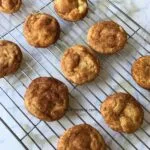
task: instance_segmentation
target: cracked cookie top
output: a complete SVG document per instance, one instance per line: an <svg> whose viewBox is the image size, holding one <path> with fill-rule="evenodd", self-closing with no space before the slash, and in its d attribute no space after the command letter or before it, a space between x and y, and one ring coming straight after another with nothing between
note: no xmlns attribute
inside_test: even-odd
<svg viewBox="0 0 150 150"><path fill-rule="evenodd" d="M59 140L57 149L60 150L106 150L106 146L102 136L100 134L96 129L91 126L87 124L79 124L81 125L77 125L69 129L61 136Z"/></svg>
<svg viewBox="0 0 150 150"><path fill-rule="evenodd" d="M24 24L24 35L29 44L35 47L47 47L55 43L59 37L60 33L60 27L58 21L53 17L47 14L43 13L36 13L28 16Z"/></svg>
<svg viewBox="0 0 150 150"><path fill-rule="evenodd" d="M22 4L22 0L0 0L0 12L8 13L12 13L17 12L20 8Z"/></svg>
<svg viewBox="0 0 150 150"><path fill-rule="evenodd" d="M76 45L66 50L61 60L61 67L63 72L67 79L72 81L73 82L77 84L82 84L92 80L96 78L98 75L100 71L100 64L98 59L95 55L90 49L84 46L80 45Z"/></svg>
<svg viewBox="0 0 150 150"><path fill-rule="evenodd" d="M50 77L39 77L41 78L36 78L36 79L32 81L27 90L25 94L25 105L28 111L36 117L42 120L48 121L52 121L60 119L65 113L68 107L69 99L68 89L66 85L60 81L54 78Z"/></svg>
<svg viewBox="0 0 150 150"><path fill-rule="evenodd" d="M150 91L150 56L143 56L136 60L132 66L132 75L134 79L137 83L138 84L142 87L146 89L149 89Z"/></svg>
<svg viewBox="0 0 150 150"><path fill-rule="evenodd" d="M20 66L21 65L22 57L22 53L19 47L19 46L12 42L4 40L0 40L0 77L4 77L5 76L16 72Z"/></svg>
<svg viewBox="0 0 150 150"><path fill-rule="evenodd" d="M131 133L132 133L139 129L143 121L144 114L143 110L141 106L131 95L124 93L116 93L112 95L107 97L105 101L102 104L100 110L101 113L109 127L116 131L120 132Z"/></svg>
<svg viewBox="0 0 150 150"><path fill-rule="evenodd" d="M54 7L58 15L64 19L70 21L77 21L85 17L88 11L88 7L87 0L55 0L54 3Z"/></svg>
<svg viewBox="0 0 150 150"><path fill-rule="evenodd" d="M102 21L104 22L99 22L95 24L89 29L87 37L88 42L91 47L92 48L96 51L102 54L111 54L115 53L124 48L125 45L127 41L127 35L125 31L121 26L116 23L112 21Z"/></svg>

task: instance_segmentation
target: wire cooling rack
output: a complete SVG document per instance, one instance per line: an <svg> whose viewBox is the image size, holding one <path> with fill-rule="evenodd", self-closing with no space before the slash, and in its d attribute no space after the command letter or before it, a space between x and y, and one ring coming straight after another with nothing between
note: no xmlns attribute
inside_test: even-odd
<svg viewBox="0 0 150 150"><path fill-rule="evenodd" d="M20 69L13 75L0 79L0 121L14 136L23 149L34 149L51 150L56 149L59 136L62 135L65 130L74 125L82 123L88 123L95 127L103 136L108 146L108 149L117 150L125 149L130 150L136 149L141 150L146 150L150 149L150 92L139 87L134 81L131 76L131 66L134 61L141 56L150 54L150 35L147 31L134 21L115 5L110 1L106 1L104 4L99 1L89 1L89 12L86 18L76 23L69 23L59 18L56 14L53 8L53 1L47 0L42 1L28 0L23 0L23 8L18 13L11 15L0 14L0 35L1 39L5 39L13 41L21 47L24 56L24 60ZM82 44L87 45L86 38L87 31L91 25L98 21L102 21L103 20L113 20L124 27L128 34L128 43L122 51L114 55L108 56L100 56L101 66L102 66L100 74L93 82L80 86L75 85L66 80L61 71L60 66L60 58L66 48L76 44ZM23 97L26 89L32 80L40 76L52 76L64 82L68 86L70 93L70 108L64 117L58 121L52 122L44 122L37 119L29 114L24 107ZM116 91L123 91L131 94L142 104L145 113L143 126L135 133L129 135L115 132L108 128L99 112L99 107L102 101L109 95ZM25 18L29 13L36 12L41 12L39 11L48 13L56 17L60 23L62 31L60 38L57 43L50 47L45 49L37 49L28 45L22 33L23 23Z"/></svg>

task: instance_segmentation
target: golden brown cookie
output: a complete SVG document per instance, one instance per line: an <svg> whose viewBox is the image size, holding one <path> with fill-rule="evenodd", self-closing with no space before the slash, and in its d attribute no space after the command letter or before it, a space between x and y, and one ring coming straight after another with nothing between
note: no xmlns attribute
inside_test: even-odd
<svg viewBox="0 0 150 150"><path fill-rule="evenodd" d="M107 98L102 104L100 110L101 113L109 127L116 131L121 132L128 133L132 133L139 129L142 124L144 116L144 113L141 105L136 101L134 97L133 98L130 94L124 93L116 93L112 95L107 97Z"/></svg>
<svg viewBox="0 0 150 150"><path fill-rule="evenodd" d="M57 150L106 150L106 146L105 142L103 138L97 130L91 126L87 124L81 124L73 127L64 132L64 133L60 138L58 144Z"/></svg>
<svg viewBox="0 0 150 150"><path fill-rule="evenodd" d="M69 96L68 89L66 85L60 81L54 78L50 77L39 77L32 81L32 82L29 86L25 94L25 105L28 111L33 115L38 118L42 120L48 121L52 121L60 119L65 113L68 107L69 100Z"/></svg>
<svg viewBox="0 0 150 150"><path fill-rule="evenodd" d="M0 78L5 76L16 72L17 71L21 64L22 58L22 53L20 49L15 43L8 41L4 40L0 40Z"/></svg>
<svg viewBox="0 0 150 150"><path fill-rule="evenodd" d="M22 0L0 0L0 12L2 12L10 14L18 11L20 8L22 4Z"/></svg>
<svg viewBox="0 0 150 150"><path fill-rule="evenodd" d="M100 69L100 64L97 58L92 51L88 48L84 46L80 45L76 45L66 50L62 58L61 63L61 67L63 72L67 79L72 81L73 82L77 84L82 84L86 82L90 81L94 79L98 76Z"/></svg>
<svg viewBox="0 0 150 150"><path fill-rule="evenodd" d="M60 27L58 21L53 17L47 14L43 13L36 13L28 16L25 22L24 27L24 35L29 44L36 47L47 47L55 43L59 37L60 33Z"/></svg>
<svg viewBox="0 0 150 150"><path fill-rule="evenodd" d="M141 57L135 61L132 67L132 75L137 84L146 89L149 89L150 91L150 56L145 56Z"/></svg>
<svg viewBox="0 0 150 150"><path fill-rule="evenodd" d="M54 6L55 10L59 16L66 20L71 21L76 21L80 20L85 17L88 11L88 7L87 0L55 0L54 2Z"/></svg>
<svg viewBox="0 0 150 150"><path fill-rule="evenodd" d="M125 45L127 41L127 35L125 31L121 26L116 23L112 21L102 21L104 22L99 22L95 24L89 29L87 37L88 42L91 47L92 48L96 51L102 54L111 54L115 53L124 48Z"/></svg>

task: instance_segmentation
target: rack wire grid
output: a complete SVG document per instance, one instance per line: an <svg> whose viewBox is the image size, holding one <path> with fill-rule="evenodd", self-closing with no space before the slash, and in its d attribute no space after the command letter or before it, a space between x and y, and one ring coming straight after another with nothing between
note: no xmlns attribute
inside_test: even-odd
<svg viewBox="0 0 150 150"><path fill-rule="evenodd" d="M100 1L89 1L89 11L87 16L81 21L74 23L69 23L59 18L56 14L53 8L53 1L47 0L42 1L24 0L23 3L24 6L18 13L11 15L0 14L0 35L1 39L5 39L13 41L21 47L24 56L24 60L20 69L13 75L5 77L0 80L0 122L14 135L18 142L22 145L23 149L34 149L51 150L56 149L58 140L65 130L74 125L84 123L88 123L95 127L103 136L109 149L116 150L126 149L127 150L132 150L136 149L141 150L146 150L150 149L150 92L139 87L134 81L131 76L131 66L134 61L141 56L149 54L150 44L150 35L147 31L134 21L117 6L115 4L108 0L104 3ZM99 56L102 68L98 77L92 82L81 86L77 86L68 81L61 72L60 65L60 58L66 48L67 48L78 43L87 45L86 37L87 31L91 25L98 21L102 21L103 20L113 20L124 27L128 34L128 42L126 46L122 51L110 56ZM54 122L47 122L41 121L29 114L25 108L23 99L25 91L28 86L33 79L40 76L52 76L64 82L68 86L70 94L70 108L62 119ZM106 125L99 112L99 106L106 97L117 91L123 91L131 94L142 104L144 111L144 122L141 128L136 133L128 135L126 134L114 132ZM45 49L35 48L28 45L22 33L23 24L26 16L32 12L41 12L39 11L48 13L57 18L61 26L61 36L57 43L52 46Z"/></svg>

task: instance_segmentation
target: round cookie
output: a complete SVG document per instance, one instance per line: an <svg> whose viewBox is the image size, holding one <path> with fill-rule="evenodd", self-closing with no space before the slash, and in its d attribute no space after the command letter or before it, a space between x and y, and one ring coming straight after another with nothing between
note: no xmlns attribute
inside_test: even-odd
<svg viewBox="0 0 150 150"><path fill-rule="evenodd" d="M112 95L107 97L107 98L102 104L100 110L101 113L109 127L116 131L121 132L128 133L132 133L139 129L142 124L144 116L144 113L141 105L136 101L134 97L133 98L130 94L124 93L116 93Z"/></svg>
<svg viewBox="0 0 150 150"><path fill-rule="evenodd" d="M124 48L125 45L127 41L127 35L125 31L121 26L116 23L112 21L102 21L104 22L99 22L95 24L89 29L87 37L88 42L91 47L92 48L96 51L102 54L111 54L115 53Z"/></svg>
<svg viewBox="0 0 150 150"><path fill-rule="evenodd" d="M105 142L103 138L97 130L91 126L87 124L81 124L73 127L64 132L64 133L60 138L58 143L57 150L106 150L106 146Z"/></svg>
<svg viewBox="0 0 150 150"><path fill-rule="evenodd" d="M55 43L59 37L60 33L60 27L58 21L53 17L47 14L43 13L36 13L28 16L25 22L24 27L24 35L29 44L35 47L40 47L42 48L47 47Z"/></svg>
<svg viewBox="0 0 150 150"><path fill-rule="evenodd" d="M29 86L25 94L25 105L27 109L31 114L40 119L46 121L54 121L59 119L64 116L65 113L68 107L69 100L69 96L68 89L66 85L60 81L54 78L50 77L41 77L34 79L30 85Z"/></svg>
<svg viewBox="0 0 150 150"><path fill-rule="evenodd" d="M135 61L132 67L132 75L137 84L146 89L149 89L150 91L150 56L145 56L141 57Z"/></svg>
<svg viewBox="0 0 150 150"><path fill-rule="evenodd" d="M16 72L20 66L21 65L22 57L22 53L20 49L15 43L8 41L4 40L0 40L0 78L4 77L5 76Z"/></svg>
<svg viewBox="0 0 150 150"><path fill-rule="evenodd" d="M20 8L22 4L22 0L1 0L0 3L0 12L2 12L10 14L18 11Z"/></svg>
<svg viewBox="0 0 150 150"><path fill-rule="evenodd" d="M75 83L76 84L82 84L92 80L96 78L98 75L100 71L100 64L97 57L95 55L90 49L84 46L80 45L76 45L66 50L61 60L61 67L63 72L67 79Z"/></svg>
<svg viewBox="0 0 150 150"><path fill-rule="evenodd" d="M87 0L55 0L54 2L54 6L55 10L59 16L66 20L71 21L76 21L80 20L85 17L88 11L88 7Z"/></svg>

